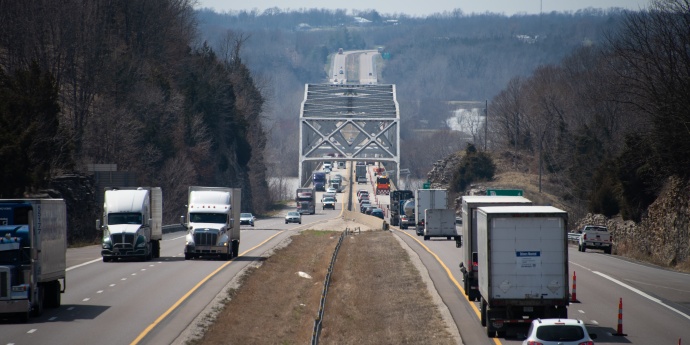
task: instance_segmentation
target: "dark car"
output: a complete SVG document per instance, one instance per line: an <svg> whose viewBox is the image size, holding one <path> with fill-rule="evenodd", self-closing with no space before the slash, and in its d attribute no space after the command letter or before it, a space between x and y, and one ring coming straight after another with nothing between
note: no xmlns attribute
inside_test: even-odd
<svg viewBox="0 0 690 345"><path fill-rule="evenodd" d="M365 214L370 215L371 213L376 207L372 205L371 205L367 207L364 212Z"/></svg>
<svg viewBox="0 0 690 345"><path fill-rule="evenodd" d="M364 203L361 203L360 206L360 211L361 213L365 213L366 208L371 206L371 205L368 201Z"/></svg>
<svg viewBox="0 0 690 345"><path fill-rule="evenodd" d="M384 212L383 210L379 208L376 208L371 211L371 215L382 219L384 218Z"/></svg>

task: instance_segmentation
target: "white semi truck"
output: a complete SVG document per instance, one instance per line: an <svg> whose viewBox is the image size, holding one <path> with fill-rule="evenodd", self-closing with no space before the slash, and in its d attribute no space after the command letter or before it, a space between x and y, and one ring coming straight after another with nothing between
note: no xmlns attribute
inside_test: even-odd
<svg viewBox="0 0 690 345"><path fill-rule="evenodd" d="M124 187L122 188L106 188L104 196L103 221L97 220L97 228L102 230L103 235L101 255L104 262L110 262L122 258L133 258L144 261L160 257L160 242L162 238L162 191L160 187Z"/></svg>
<svg viewBox="0 0 690 345"><path fill-rule="evenodd" d="M492 338L496 334L501 337L521 326L529 325L532 320L550 318L568 318L567 307L569 303L567 212L551 206L499 206L478 208L476 221L477 227L479 291L481 295L481 323L485 328L488 336Z"/></svg>
<svg viewBox="0 0 690 345"><path fill-rule="evenodd" d="M451 209L425 209L424 236L424 240L428 240L433 237L441 237L446 238L449 240L454 240L459 241L460 236L457 232L455 222L455 211Z"/></svg>
<svg viewBox="0 0 690 345"><path fill-rule="evenodd" d="M228 260L238 256L240 237L241 189L237 188L189 186L187 213L188 223L185 223L185 217L181 216L181 224L188 229L184 251L185 259L204 257L217 257Z"/></svg>
<svg viewBox="0 0 690 345"><path fill-rule="evenodd" d="M415 192L415 211L416 233L419 236L423 235L425 227L425 211L428 209L448 209L448 194L446 189L417 189ZM425 238L425 240L429 238Z"/></svg>
<svg viewBox="0 0 690 345"><path fill-rule="evenodd" d="M31 315L38 316L42 314L43 308L58 308L61 303L61 293L65 292L67 233L67 219L66 206L63 199L19 199L15 200L0 200L0 315L17 315L22 322L27 322Z"/></svg>
<svg viewBox="0 0 690 345"><path fill-rule="evenodd" d="M479 300L480 296L478 289L477 272L477 227L476 216L478 207L487 206L511 206L520 205L527 206L533 204L530 200L520 196L462 196L462 238L456 242L456 247L464 246L462 259L460 263L460 269L463 275L464 290L466 295L472 301Z"/></svg>

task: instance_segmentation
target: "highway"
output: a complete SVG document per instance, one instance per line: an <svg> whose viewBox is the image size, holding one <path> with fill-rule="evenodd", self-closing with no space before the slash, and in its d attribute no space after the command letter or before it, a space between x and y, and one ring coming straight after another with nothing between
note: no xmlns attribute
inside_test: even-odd
<svg viewBox="0 0 690 345"><path fill-rule="evenodd" d="M596 344L669 344L690 343L690 274L671 271L646 264L642 264L613 255L604 254L602 250L590 250L581 254L574 242L569 245L570 287L572 291L572 274L576 275L576 302L569 306L568 317L583 320L590 331L597 334ZM456 248L455 242L439 239L424 241L413 229L401 230L397 227L390 227L420 258L429 272L435 287L450 311L463 339L464 344L522 344L522 338L488 338L479 320L479 302L469 302L462 289L462 276L459 265L464 247ZM614 335L618 330L618 308L622 298L623 336ZM389 196L377 195L377 200L381 208L386 209L389 203ZM371 167L368 171L370 183L373 175ZM366 188L373 191L371 183ZM364 187L360 184L356 189Z"/></svg>
<svg viewBox="0 0 690 345"><path fill-rule="evenodd" d="M206 260L183 260L184 232L165 234L161 246L161 258L153 261L143 262L102 262L100 255L100 246L69 249L67 254L68 266L66 281L67 288L62 297L62 306L57 309L47 309L41 317L30 319L29 324L18 324L13 320L0 320L0 344L86 344L90 343L107 344L172 344L198 314L219 294L224 293L225 286L244 268L251 263L261 259L264 254L287 237L317 222L332 218L340 213L339 203L334 211L317 209L316 215L304 215L302 224L284 224L284 213L272 218L256 220L255 227L243 226L241 233L240 256L232 261Z"/></svg>
<svg viewBox="0 0 690 345"><path fill-rule="evenodd" d="M33 318L26 324L18 324L10 320L0 320L0 344L170 344L180 341L179 336L218 294L223 294L228 283L250 264L257 261L281 241L312 224L334 218L340 214L345 194L339 194L335 210L321 210L317 193L317 215L303 215L303 224L284 224L283 214L270 218L258 219L254 227L242 227L240 256L230 261L206 260L183 260L184 232L165 234L161 247L161 258L153 261L102 263L99 246L68 249L68 267L65 292L62 296L62 306L57 309L46 309L41 317ZM690 275L635 262L595 250L580 253L571 243L569 253L569 272L576 275L577 302L570 305L568 313L570 318L582 319L597 337L595 344L683 344L690 344ZM399 237L418 255L429 272L435 288L448 308L465 344L521 344L521 338L488 338L479 321L479 302L468 302L462 290L462 276L458 267L463 248L455 248L455 241L437 240L423 241L413 231L391 227L393 234ZM387 212L388 195L375 195L371 184L373 173L370 165L368 185L353 185L353 189L367 188L371 193L374 202ZM342 80L338 70L341 64L345 70L345 54L335 54L333 76ZM619 303L623 303L622 318L623 336L617 336ZM359 67L360 76L371 71L375 82L376 74L372 64L367 68ZM334 170L349 180L344 169Z"/></svg>

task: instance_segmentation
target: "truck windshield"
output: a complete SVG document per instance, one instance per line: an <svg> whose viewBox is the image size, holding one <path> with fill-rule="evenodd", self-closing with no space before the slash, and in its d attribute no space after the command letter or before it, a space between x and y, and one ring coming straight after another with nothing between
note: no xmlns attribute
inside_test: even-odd
<svg viewBox="0 0 690 345"><path fill-rule="evenodd" d="M108 225L129 224L142 224L142 215L139 213L109 213L108 216Z"/></svg>
<svg viewBox="0 0 690 345"><path fill-rule="evenodd" d="M189 220L193 223L216 223L223 224L227 223L227 215L223 213L190 213Z"/></svg>

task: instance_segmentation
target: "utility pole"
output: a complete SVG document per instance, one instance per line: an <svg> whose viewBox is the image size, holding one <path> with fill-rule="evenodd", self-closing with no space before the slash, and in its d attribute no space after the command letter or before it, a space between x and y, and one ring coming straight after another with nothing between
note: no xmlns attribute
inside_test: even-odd
<svg viewBox="0 0 690 345"><path fill-rule="evenodd" d="M485 100L485 141L484 150L486 153L487 149L487 145L488 127L488 100Z"/></svg>

